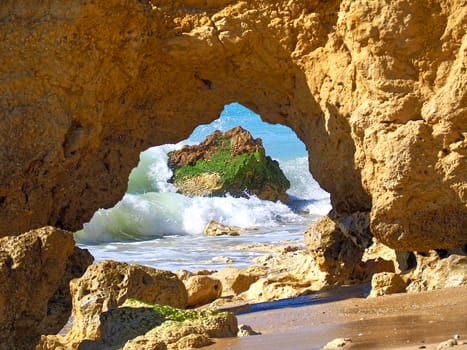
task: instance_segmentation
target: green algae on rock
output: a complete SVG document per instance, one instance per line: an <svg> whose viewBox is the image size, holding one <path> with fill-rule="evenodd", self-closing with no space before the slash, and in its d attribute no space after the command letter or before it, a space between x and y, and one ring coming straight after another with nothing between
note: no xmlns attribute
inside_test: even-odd
<svg viewBox="0 0 467 350"><path fill-rule="evenodd" d="M70 334L65 337L51 335L42 337L41 341L36 350L46 350L59 348L98 350L107 349L142 350L167 349L172 350L202 347L213 343L212 338L232 337L236 336L238 329L237 319L233 313L227 312L219 312L211 309L195 310L197 309L185 310L165 305L146 303L133 298L128 298L123 304L103 312L99 316L100 323L98 332L93 337L74 339Z"/></svg>
<svg viewBox="0 0 467 350"><path fill-rule="evenodd" d="M238 328L236 318L232 313L222 312L207 309L203 310L185 310L163 305L145 303L134 299L128 299L121 307L110 310L101 315L101 338L96 341L100 346L116 346L123 349L151 349L155 348L180 349L194 346L198 347L212 344L211 337L235 337Z"/></svg>
<svg viewBox="0 0 467 350"><path fill-rule="evenodd" d="M278 162L266 155L261 139L254 139L248 131L239 126L223 133L218 130L208 136L203 142L198 145L184 147L180 150L169 153L169 165L174 173L172 181L179 191L185 195L220 196L227 194L237 197L241 197L253 194L262 199L276 201L287 202L288 198L286 192L290 184L280 168Z"/></svg>

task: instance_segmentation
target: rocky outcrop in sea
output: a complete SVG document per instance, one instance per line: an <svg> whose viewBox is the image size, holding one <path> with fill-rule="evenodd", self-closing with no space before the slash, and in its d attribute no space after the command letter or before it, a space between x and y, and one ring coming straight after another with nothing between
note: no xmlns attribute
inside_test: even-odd
<svg viewBox="0 0 467 350"><path fill-rule="evenodd" d="M254 139L248 131L239 126L225 132L216 131L208 136L199 145L185 146L181 149L169 153L169 165L172 169L174 174L172 181L177 188L182 194L190 196L198 195L205 196L222 196L228 194L237 197L242 196L255 195L261 199L288 202L286 191L291 185L280 168L278 163L266 155L261 139Z"/></svg>

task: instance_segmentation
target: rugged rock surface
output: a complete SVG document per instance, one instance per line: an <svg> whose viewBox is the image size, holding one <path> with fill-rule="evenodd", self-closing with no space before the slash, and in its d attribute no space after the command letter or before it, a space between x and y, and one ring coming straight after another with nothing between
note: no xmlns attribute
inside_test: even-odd
<svg viewBox="0 0 467 350"><path fill-rule="evenodd" d="M242 228L237 226L229 226L223 225L213 220L209 222L204 231L204 234L208 236L221 236L225 235L232 236L239 236L241 231L242 231Z"/></svg>
<svg viewBox="0 0 467 350"><path fill-rule="evenodd" d="M367 282L371 281L373 275L377 273L388 272L394 273L401 272L397 263L395 251L377 241L373 241L372 245L365 250L362 259L362 261L355 266L351 276L356 281Z"/></svg>
<svg viewBox="0 0 467 350"><path fill-rule="evenodd" d="M102 314L118 307L131 297L147 303L154 303L181 308L187 307L187 293L184 285L173 273L142 266L110 261L104 261L90 266L81 278L73 280L70 285L71 289L73 306L73 326L66 338L66 342L71 347L75 347L85 339L93 340L100 339L101 333ZM43 343L53 341L44 339Z"/></svg>
<svg viewBox="0 0 467 350"><path fill-rule="evenodd" d="M223 288L222 284L220 280L209 276L204 274L198 274L191 273L188 271L181 270L181 274L179 271L177 274L184 284L186 288L188 296L187 302L187 306L199 306L207 304L213 301L221 296Z"/></svg>
<svg viewBox="0 0 467 350"><path fill-rule="evenodd" d="M326 274L326 280L328 284L341 283L346 283L352 279L352 275L356 266L360 263L365 250L370 246L372 237L369 226L369 212L362 212L344 217L338 217L330 215L322 217L313 225L308 228L305 233L305 242L317 266L322 272Z"/></svg>
<svg viewBox="0 0 467 350"><path fill-rule="evenodd" d="M327 284L326 280L327 274L320 271L312 257L305 248L296 246L266 246L259 244L257 250L270 253L254 258L255 265L240 269L229 268L213 273L212 277L219 278L226 287L224 297L231 298L235 302L244 303L263 302L298 296L311 291L319 290ZM225 304L221 299L214 303L217 307L224 308ZM247 249L251 250L255 248L248 245Z"/></svg>
<svg viewBox="0 0 467 350"><path fill-rule="evenodd" d="M107 349L142 350L167 349L171 350L195 348L212 344L211 337L221 338L235 336L238 328L236 317L230 313L218 313L211 310L183 310L165 306L149 304L130 299L118 307L110 309L100 314L100 331L96 339L82 339L78 342L71 343L70 339L54 336L44 337L36 350L50 350L59 348L96 350Z"/></svg>
<svg viewBox="0 0 467 350"><path fill-rule="evenodd" d="M0 12L0 31L3 49L0 70L0 234L19 233L48 224L76 230L99 208L115 205L125 190L130 169L138 162L138 153L148 146L173 142L186 138L195 126L216 119L225 104L237 101L257 112L267 121L290 126L305 143L310 155L310 169L322 187L331 193L334 210L339 214L371 209L372 233L388 246L408 251L456 247L467 243L466 186L466 63L467 37L465 33L466 9L464 0L380 0L284 1L163 0L159 1L111 0L103 2L72 0L26 4L13 0L4 0Z"/></svg>
<svg viewBox="0 0 467 350"><path fill-rule="evenodd" d="M0 349L4 350L15 349L33 349L41 334L56 333L66 324L71 313L71 299L69 285L71 279L82 275L87 266L92 262L92 258L88 252L74 247L73 233L50 227L44 227L15 237L11 236L0 239Z"/></svg>
<svg viewBox="0 0 467 350"><path fill-rule="evenodd" d="M408 282L407 292L416 292L467 285L467 252L463 251L459 251L454 253L440 256L439 252L432 251L425 253L420 253L416 254L416 267L402 276Z"/></svg>
<svg viewBox="0 0 467 350"><path fill-rule="evenodd" d="M265 155L265 151L261 139L254 139L248 131L238 126L225 132L216 131L209 135L199 145L185 146L181 149L169 153L169 166L173 169L174 175L172 180L177 189L185 195L218 196L229 194L233 196L244 196L253 194L262 199L275 201L280 200L284 202L289 201L286 192L291 185L280 168L278 162Z"/></svg>
<svg viewBox="0 0 467 350"><path fill-rule="evenodd" d="M242 269L237 268L233 267L227 267L213 274L212 273L212 277L219 279L221 282L223 287L222 292L222 296L230 296L237 295L249 289L251 285L258 280L263 273L255 273L248 268Z"/></svg>
<svg viewBox="0 0 467 350"><path fill-rule="evenodd" d="M371 291L368 297L374 297L392 294L404 292L406 291L406 283L401 276L395 273L385 272L380 273L373 274L371 285Z"/></svg>

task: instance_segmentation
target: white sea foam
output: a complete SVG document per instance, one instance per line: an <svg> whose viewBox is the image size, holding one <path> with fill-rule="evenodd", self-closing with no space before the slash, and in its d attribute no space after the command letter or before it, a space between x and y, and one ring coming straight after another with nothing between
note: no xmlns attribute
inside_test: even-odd
<svg viewBox="0 0 467 350"><path fill-rule="evenodd" d="M302 217L296 214L287 206L280 202L263 201L254 196L250 198L216 197L196 197L190 198L177 193L168 192L162 193L150 192L141 194L126 194L122 200L114 207L109 209L101 209L96 212L90 222L84 225L83 230L76 233L75 238L81 243L90 243L120 241L128 241L142 239L148 239L170 235L201 235L210 219L224 224L245 227L272 227L286 223L297 223L303 221Z"/></svg>
<svg viewBox="0 0 467 350"><path fill-rule="evenodd" d="M279 160L281 169L289 180L291 184L290 188L287 192L290 198L290 206L294 211L314 215L326 215L331 209L331 207L328 193L322 189L310 173L308 169L308 157L301 157L282 161Z"/></svg>
<svg viewBox="0 0 467 350"><path fill-rule="evenodd" d="M175 145L165 145L151 148L141 153L139 165L130 175L127 193L114 208L98 210L89 223L85 224L82 230L75 233L76 242L90 250L97 260L110 259L119 260L167 269L188 268L219 268L223 263L213 263L212 259L219 255L225 255L234 258L236 266L245 266L259 253L234 250L236 245L250 243L269 243L286 239L301 241L304 229L318 216L326 214L330 210L329 195L319 187L308 171L308 161L304 146L287 128L277 125L267 125L261 122L260 117L237 104L226 106L223 117L209 125L200 125L188 140ZM254 196L249 198L217 197L188 197L175 193L176 189L169 181L173 174L167 165L167 153L188 144L197 143L215 129L226 130L241 124L256 137L261 137L267 153L277 160L292 186L288 191L290 200L289 204L261 200ZM252 228L239 237L205 237L202 233L209 220L215 220L224 224Z"/></svg>
<svg viewBox="0 0 467 350"><path fill-rule="evenodd" d="M183 145L181 144L176 145L170 144L150 148L140 154L140 161L137 167L133 169L129 176L128 187L128 193L164 192L176 192L176 188L170 183L168 181L172 176L172 172L167 165L168 159L168 152L172 151L181 147Z"/></svg>
<svg viewBox="0 0 467 350"><path fill-rule="evenodd" d="M173 174L167 165L167 152L182 146L180 145L165 145L151 148L142 153L139 165L131 173L128 192L115 207L108 209L101 209L96 212L90 222L84 225L83 229L75 234L77 241L83 243L90 243L149 239L171 235L200 235L209 221L214 220L224 224L245 227L272 227L286 223L300 222L304 219L296 213L323 215L330 210L328 195L321 189L308 172L308 165L306 157L280 162L281 167L292 185L288 192L291 200L289 206L282 203L262 200L253 195L249 198L217 197L187 197L176 193L173 185L168 182Z"/></svg>

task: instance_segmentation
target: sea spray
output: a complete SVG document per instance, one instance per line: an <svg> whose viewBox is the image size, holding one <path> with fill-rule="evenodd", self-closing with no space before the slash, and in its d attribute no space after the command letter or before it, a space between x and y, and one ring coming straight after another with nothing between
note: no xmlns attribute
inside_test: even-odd
<svg viewBox="0 0 467 350"><path fill-rule="evenodd" d="M303 222L303 218L291 211L289 207L279 202L263 201L254 196L249 198L219 197L187 197L177 193L167 192L163 193L150 192L141 194L126 194L120 202L112 208L98 210L89 223L85 224L82 230L75 233L75 239L81 243L93 243L119 241L126 241L158 238L170 235L201 235L209 221L214 220L227 225L232 225L250 228L261 227L274 227L282 224Z"/></svg>
<svg viewBox="0 0 467 350"><path fill-rule="evenodd" d="M301 242L305 228L319 216L325 214L330 210L329 195L320 188L309 172L307 154L304 146L287 127L262 123L259 116L237 104L227 106L221 118L208 125L200 125L189 139L175 145L164 145L151 148L141 153L139 166L130 173L127 194L112 208L98 210L89 223L85 224L82 230L74 233L78 244L90 250L97 260L112 259L167 269L188 268L221 268L225 263L217 262L216 257L222 254L232 258L236 267L249 265L253 257L262 253L236 249L241 244L272 243L287 240ZM175 188L169 181L173 174L167 165L167 153L188 144L198 143L214 130L224 131L240 124L250 131L254 137L261 137L268 155L277 160L292 185L288 192L290 200L288 206L278 202L263 201L254 196L248 198L218 197L187 197L177 193ZM202 234L205 226L211 219L226 225L233 225L248 228L240 237L206 237Z"/></svg>
<svg viewBox="0 0 467 350"><path fill-rule="evenodd" d="M81 243L89 243L151 239L171 235L200 235L209 221L214 220L224 224L245 227L272 227L283 224L304 221L298 213L323 215L330 209L327 193L320 189L309 173L306 158L299 158L279 163L292 184L289 192L291 199L289 207L281 203L261 200L254 196L248 198L218 197L187 197L174 192L175 188L168 181L172 175L167 165L167 152L183 146L179 144L154 147L142 152L139 166L133 170L129 179L129 191L113 208L98 210L89 223L85 224L82 230L75 233L75 239Z"/></svg>
<svg viewBox="0 0 467 350"><path fill-rule="evenodd" d="M145 151L140 153L140 160L138 166L131 171L128 182L128 188L127 193L138 194L136 193L157 192L176 192L175 186L168 182L172 176L172 172L167 165L169 152L182 147L185 143L182 142L176 145L170 144L150 148Z"/></svg>
<svg viewBox="0 0 467 350"><path fill-rule="evenodd" d="M329 194L321 188L308 171L308 157L298 157L298 158L286 160L279 160L280 166L282 170L290 182L291 186L287 192L290 200L289 205L291 209L297 212L314 215L325 215L332 209L329 200Z"/></svg>

